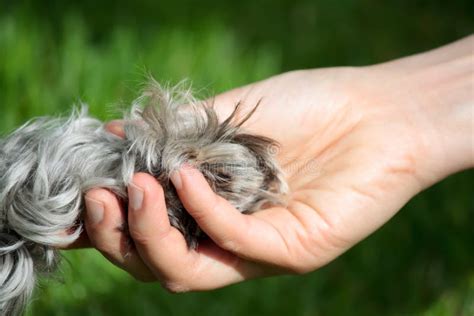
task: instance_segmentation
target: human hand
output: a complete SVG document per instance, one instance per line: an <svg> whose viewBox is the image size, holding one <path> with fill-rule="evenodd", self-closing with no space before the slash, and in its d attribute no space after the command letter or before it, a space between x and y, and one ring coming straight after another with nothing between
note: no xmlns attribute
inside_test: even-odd
<svg viewBox="0 0 474 316"><path fill-rule="evenodd" d="M277 155L290 186L291 194L287 207L273 207L248 215L241 214L226 201L215 194L197 170L184 167L172 178L182 203L210 238L202 242L197 250L189 250L181 234L169 224L162 189L154 178L145 174L136 174L129 189L130 204L128 215L112 193L99 189L91 191L86 196L87 205L86 228L92 244L114 263L143 280L158 280L168 289L175 292L212 289L251 278L283 273L303 273L312 271L330 262L385 223L414 195L450 174L473 166L474 160L470 139L473 101L469 91L469 77L472 73L472 37L435 51L376 66L359 68L336 68L290 72L216 96L214 103L221 119L225 119L239 100L250 108L262 99L258 110L244 125L246 131L275 139L282 145ZM136 248L128 249L126 235L118 228L126 221ZM108 128L120 135L120 124L112 123ZM102 217L96 217L101 207L105 210Z"/></svg>

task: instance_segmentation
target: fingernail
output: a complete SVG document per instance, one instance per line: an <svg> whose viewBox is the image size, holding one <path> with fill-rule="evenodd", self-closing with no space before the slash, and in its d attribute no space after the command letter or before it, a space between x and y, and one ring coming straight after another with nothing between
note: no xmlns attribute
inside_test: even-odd
<svg viewBox="0 0 474 316"><path fill-rule="evenodd" d="M134 183L130 183L128 187L129 200L132 210L138 210L142 208L143 201L144 195L144 191L136 185Z"/></svg>
<svg viewBox="0 0 474 316"><path fill-rule="evenodd" d="M170 180L171 180L176 190L180 190L182 187L182 181L181 176L179 170L175 170L177 171L173 171L170 176Z"/></svg>
<svg viewBox="0 0 474 316"><path fill-rule="evenodd" d="M99 224L102 220L104 216L104 205L102 202L86 197L85 199L86 205L87 217L93 225Z"/></svg>

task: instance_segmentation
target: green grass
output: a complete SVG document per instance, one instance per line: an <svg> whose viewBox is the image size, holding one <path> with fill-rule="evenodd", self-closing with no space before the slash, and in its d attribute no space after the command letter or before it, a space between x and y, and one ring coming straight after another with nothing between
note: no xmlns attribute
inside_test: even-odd
<svg viewBox="0 0 474 316"><path fill-rule="evenodd" d="M470 1L421 1L417 2L387 1L382 5L379 1L245 1L230 3L207 0L196 3L190 0L169 3L118 1L65 3L57 1L25 2L20 5L0 0L0 132L6 133L33 116L62 114L68 111L73 103L86 102L92 114L103 119L114 118L136 95L148 72L160 81L176 82L189 77L201 96L207 96L290 69L373 63L435 47L468 34L474 27L474 8ZM288 276L252 281L207 293L168 294L157 284L141 284L106 262L93 249L65 252L59 280L44 280L27 315L189 315L420 315L474 315L474 230L473 172L469 171L452 177L416 197L387 225L325 268L304 276Z"/></svg>

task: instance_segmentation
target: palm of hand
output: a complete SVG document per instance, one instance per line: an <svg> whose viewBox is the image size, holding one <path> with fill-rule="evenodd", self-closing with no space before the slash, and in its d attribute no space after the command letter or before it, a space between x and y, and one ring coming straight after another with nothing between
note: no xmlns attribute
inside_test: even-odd
<svg viewBox="0 0 474 316"><path fill-rule="evenodd" d="M373 95L374 100L387 104L373 104L357 96L348 85L364 78L354 77L354 70L341 68L312 71L301 71L285 74L229 92L216 98L217 107L224 115L239 99L249 106L262 98L260 108L246 126L249 131L274 138L282 145L278 155L291 189L287 208L276 207L255 213L247 222L249 226L240 228L240 241L233 240L227 248L237 254L242 249L242 255L261 262L269 262L286 270L301 272L310 271L332 260L380 226L398 211L406 201L423 188L415 172L414 152L419 149L417 140L410 138L409 121L395 112L387 97L378 99Z"/></svg>
<svg viewBox="0 0 474 316"><path fill-rule="evenodd" d="M291 190L287 207L273 207L248 215L242 215L226 201L215 194L199 171L179 172L182 184L178 194L185 207L211 239L201 243L197 250L189 250L182 235L169 224L162 189L152 176L138 173L132 182L142 188L144 194L142 210L128 212L129 231L136 248L128 257L123 255L125 237L114 229L116 223L126 220L117 199L103 190L88 193L86 197L104 202L106 206L106 218L99 224L92 224L87 215L86 226L90 241L109 259L140 279L152 280L158 278L165 287L173 291L202 290L216 288L250 278L285 272L301 273L313 270L331 261L384 223L427 183L415 173L415 158L421 142L410 137L415 134L408 116L404 116L399 104L403 104L401 95L392 96L376 91L365 91L371 86L369 76L362 77L356 69L337 68L312 71L298 71L285 74L222 94L215 98L215 107L221 119L225 119L240 100L243 104L242 116L261 99L260 107L243 126L247 131L273 138L281 144L277 157L284 171Z"/></svg>

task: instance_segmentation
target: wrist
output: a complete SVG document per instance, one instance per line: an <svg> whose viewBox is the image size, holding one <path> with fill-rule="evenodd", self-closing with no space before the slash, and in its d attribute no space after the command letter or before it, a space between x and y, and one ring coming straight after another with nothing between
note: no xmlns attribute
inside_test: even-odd
<svg viewBox="0 0 474 316"><path fill-rule="evenodd" d="M420 110L426 113L428 125L432 132L430 142L433 147L432 158L441 177L445 177L459 171L474 167L473 129L474 117L474 79L473 75L474 63L472 52L470 52L420 69L418 73L412 76L413 88L418 94Z"/></svg>
<svg viewBox="0 0 474 316"><path fill-rule="evenodd" d="M406 96L411 99L406 102L410 109L406 108L403 110L416 114L416 123L419 127L418 132L425 148L422 159L427 167L425 171L428 181L434 183L451 174L474 167L474 77L473 73L474 65L474 58L472 50L474 46L474 36L432 51L392 63L398 68L399 78L407 92Z"/></svg>
<svg viewBox="0 0 474 316"><path fill-rule="evenodd" d="M427 187L454 173L474 167L474 58L472 50L474 46L474 36L429 52L369 67L364 67L359 78L367 78L356 83L359 94L370 95L371 112L375 111L388 125L398 122L405 133L397 134L398 141L405 139L402 146L409 148L409 155L414 157L414 169L423 187Z"/></svg>

